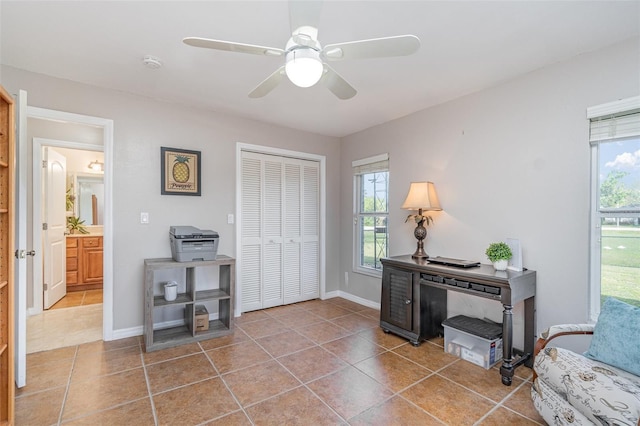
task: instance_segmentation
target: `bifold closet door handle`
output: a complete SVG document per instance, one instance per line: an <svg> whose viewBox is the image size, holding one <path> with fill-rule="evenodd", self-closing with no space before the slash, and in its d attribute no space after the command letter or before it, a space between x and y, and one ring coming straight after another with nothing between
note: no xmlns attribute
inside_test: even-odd
<svg viewBox="0 0 640 426"><path fill-rule="evenodd" d="M409 299L408 298L405 302L406 306L407 305L411 304L411 300Z"/></svg>

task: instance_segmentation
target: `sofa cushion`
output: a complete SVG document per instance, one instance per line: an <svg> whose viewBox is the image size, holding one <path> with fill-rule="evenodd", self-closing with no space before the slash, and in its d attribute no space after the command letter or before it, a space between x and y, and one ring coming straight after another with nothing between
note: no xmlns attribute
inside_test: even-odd
<svg viewBox="0 0 640 426"><path fill-rule="evenodd" d="M551 425L582 426L593 426L593 421L576 409L552 389L543 381L537 378L534 382L531 388L531 395L534 406L546 422Z"/></svg>
<svg viewBox="0 0 640 426"><path fill-rule="evenodd" d="M561 348L547 347L536 356L534 367L539 381L543 381L556 395L544 394L544 387L538 387L540 398L548 403L558 397L567 401L569 405L596 424L637 425L640 418L640 378L630 373L588 358L566 349Z"/></svg>
<svg viewBox="0 0 640 426"><path fill-rule="evenodd" d="M590 358L622 369L640 376L640 327L640 307L635 307L613 298L607 298L603 305L595 327L593 337L589 348L585 355Z"/></svg>

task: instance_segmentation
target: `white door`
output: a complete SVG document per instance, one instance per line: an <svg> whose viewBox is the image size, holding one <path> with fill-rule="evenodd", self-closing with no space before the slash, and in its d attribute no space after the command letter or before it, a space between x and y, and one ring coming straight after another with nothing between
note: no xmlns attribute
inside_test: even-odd
<svg viewBox="0 0 640 426"><path fill-rule="evenodd" d="M65 235L66 227L66 158L50 147L44 147L43 157L46 164L46 175L44 181L43 193L45 198L43 213L43 229L44 271L43 275L44 283L44 309L48 309L66 295L66 239Z"/></svg>
<svg viewBox="0 0 640 426"><path fill-rule="evenodd" d="M242 308L243 312L307 300L319 297L319 166L317 162L242 151L241 166L241 257Z"/></svg>
<svg viewBox="0 0 640 426"><path fill-rule="evenodd" d="M242 285L241 300L242 311L245 312L262 308L262 293L261 286L262 268L262 181L262 161L260 157L252 153L243 152L241 160L241 195L240 199L241 211L241 257L243 266L240 272Z"/></svg>
<svg viewBox="0 0 640 426"><path fill-rule="evenodd" d="M301 275L300 271L301 261L301 234L302 228L301 189L301 166L299 161L287 159L284 166L285 170L284 176L285 184L284 208L285 214L284 229L284 254L286 261L284 265L284 277L283 284L285 295L285 303L293 303L301 300Z"/></svg>
<svg viewBox="0 0 640 426"><path fill-rule="evenodd" d="M285 244L284 281L285 303L294 303L319 297L319 164L313 161L292 159L285 159L285 220L284 224Z"/></svg>
<svg viewBox="0 0 640 426"><path fill-rule="evenodd" d="M16 136L16 168L15 172L16 178L15 204L16 214L16 223L15 240L17 249L26 251L27 243L27 138L27 92L20 89L16 101L16 119L17 123ZM15 334L15 349L14 353L16 386L20 388L26 386L26 339L27 305L27 262L25 256L17 256L15 270ZM37 255L34 260L38 259Z"/></svg>
<svg viewBox="0 0 640 426"><path fill-rule="evenodd" d="M318 162L307 161L303 161L302 166L302 177L303 181L301 187L302 192L301 199L302 211L301 215L302 219L302 250L301 273L302 280L301 293L301 300L308 300L320 297L320 200L320 171Z"/></svg>

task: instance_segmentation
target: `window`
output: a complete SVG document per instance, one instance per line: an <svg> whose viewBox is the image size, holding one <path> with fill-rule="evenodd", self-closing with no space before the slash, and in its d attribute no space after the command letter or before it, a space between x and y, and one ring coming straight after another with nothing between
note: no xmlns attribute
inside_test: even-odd
<svg viewBox="0 0 640 426"><path fill-rule="evenodd" d="M381 277L382 266L379 259L388 255L388 191L389 187L388 154L384 154L352 162L354 174L355 201L354 216L354 271Z"/></svg>
<svg viewBox="0 0 640 426"><path fill-rule="evenodd" d="M600 306L606 297L614 297L636 306L640 306L640 96L587 109L590 120L590 138L592 158L591 196L592 200L591 213L591 319L595 321L600 311Z"/></svg>

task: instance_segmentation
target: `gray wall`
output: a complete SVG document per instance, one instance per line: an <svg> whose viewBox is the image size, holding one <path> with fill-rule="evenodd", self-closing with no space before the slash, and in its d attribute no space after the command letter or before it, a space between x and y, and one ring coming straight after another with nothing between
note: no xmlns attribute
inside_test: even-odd
<svg viewBox="0 0 640 426"><path fill-rule="evenodd" d="M304 152L326 156L326 291L334 291L338 288L339 252L339 139L302 132L236 117L111 91L2 66L2 84L11 94L22 88L28 92L28 104L32 106L112 119L114 123L114 192L113 196L114 228L114 327L116 331L143 326L143 258L171 257L167 231L171 225L191 225L220 232L219 253L235 256L235 227L227 224L227 213L235 213L235 183L236 146L238 142ZM160 146L198 150L202 152L202 197L160 195ZM139 221L141 211L150 212L150 225L141 225Z"/></svg>
<svg viewBox="0 0 640 426"><path fill-rule="evenodd" d="M29 105L113 119L115 124L114 163L114 325L116 330L142 326L142 259L171 255L167 241L168 226L179 223L217 230L221 235L220 253L235 253L234 226L226 224L226 215L235 210L235 143L240 142L325 155L327 159L327 291L338 290L379 304L380 280L352 272L352 189L351 161L385 152L390 153L390 255L410 253L415 249L414 225L403 223L407 212L399 209L411 180L434 180L444 211L433 214L436 223L430 227L426 247L429 254L486 261L483 251L489 243L509 237L521 239L525 267L538 270L537 331L552 323L586 321L588 314L589 198L589 153L586 107L640 94L639 41L631 41L543 69L480 92L352 135L340 140L225 115L147 99L9 68L2 67L2 84L12 93L21 88L29 92ZM160 145L203 151L203 192L201 197L160 196L159 188ZM473 298L450 294L449 314L467 312L500 320L500 306ZM140 211L150 212L151 224L138 224ZM345 285L344 274L349 273L349 285ZM516 307L516 333L520 312Z"/></svg>
<svg viewBox="0 0 640 426"><path fill-rule="evenodd" d="M524 266L537 271L537 331L553 323L582 322L588 320L590 171L587 107L640 94L639 42L635 40L542 69L500 85L343 138L341 149L341 205L343 220L341 224L341 289L366 299L380 301L380 280L352 272L351 259L353 230L351 221L353 204L351 166L353 160L385 152L390 155L390 255L408 254L415 250L414 223L403 223L408 212L400 209L411 181L430 180L436 184L443 211L432 214L436 222L429 227L425 248L429 254L488 262L483 252L489 243L510 237L520 239L523 252ZM499 320L502 310L493 302L479 303L476 298L449 293L449 316L466 311ZM349 272L349 284L344 283L344 271Z"/></svg>

